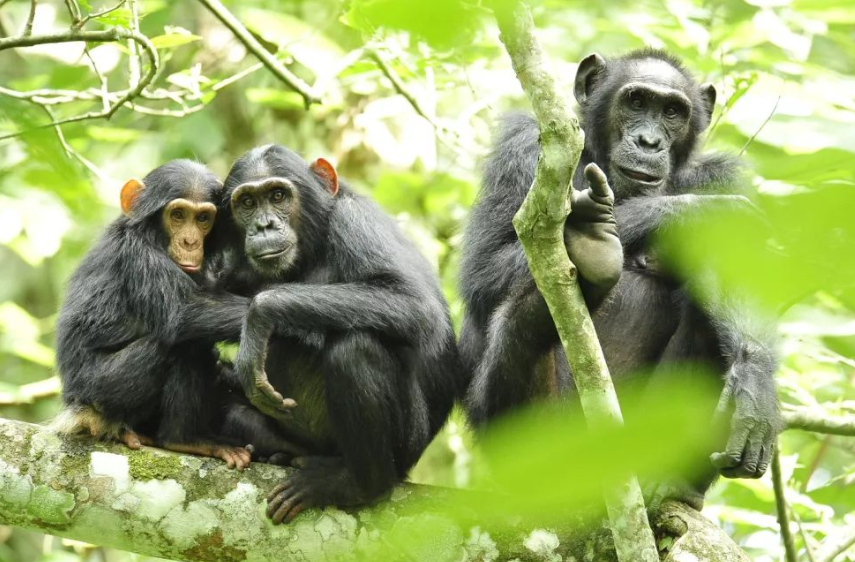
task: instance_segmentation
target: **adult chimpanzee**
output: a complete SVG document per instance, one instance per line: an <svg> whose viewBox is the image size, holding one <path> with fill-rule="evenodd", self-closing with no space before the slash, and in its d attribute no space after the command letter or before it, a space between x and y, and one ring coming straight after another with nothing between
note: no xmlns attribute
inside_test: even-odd
<svg viewBox="0 0 855 562"><path fill-rule="evenodd" d="M592 163L605 171L615 196L614 218L605 211L591 220L584 205L582 218L570 215L564 232L569 254L578 265L583 287L611 374L615 378L653 366L660 371L684 361L704 363L724 377L721 409L732 412L730 438L725 452L712 455L713 464L726 476L759 477L766 470L780 423L773 376L776 365L773 342L762 331L754 332L752 322L739 319L733 306L694 303L686 287L655 258L650 237L674 217L707 205L748 205L743 196L725 193L740 184L741 162L724 154L701 154L697 149L700 135L709 124L716 97L712 84L698 85L677 59L659 51L642 50L608 61L595 54L584 59L578 67L574 92L579 103L586 143L573 186L580 191ZM510 222L532 183L539 152L538 126L530 116L512 115L505 119L493 152L487 163L481 195L472 212L461 267L461 288L466 310L460 344L462 357L473 376L466 399L471 418L477 425L531 399L543 386L537 365L551 367L552 386L560 391L573 386L547 307L533 283L523 251ZM616 280L614 265L621 256L606 240L610 232L604 229L615 219L623 249L622 271L609 299L601 299ZM599 244L585 243L599 227L603 235ZM710 480L690 486L705 491Z"/></svg>
<svg viewBox="0 0 855 562"><path fill-rule="evenodd" d="M214 384L219 369L213 341L238 338L249 303L248 298L206 291L202 280L206 238L212 229L222 188L221 182L204 166L188 160L174 160L154 170L141 181L127 181L120 194L124 215L113 222L73 274L57 324L57 363L63 383L62 397L65 407L55 424L64 433L86 432L100 438L118 439L133 449L143 444L155 444L174 450L219 458L241 469L250 463L249 451L213 437L215 409L227 403L219 399Z"/></svg>
<svg viewBox="0 0 855 562"><path fill-rule="evenodd" d="M226 213L237 227L244 264L238 264L232 289L255 295L245 323L235 369L252 403L275 415L284 395L295 398L298 406L277 421L279 433L310 451L292 462L300 470L271 492L267 514L276 522L289 521L306 507L361 504L383 495L406 474L445 421L461 384L459 360L446 304L431 268L388 216L366 198L357 195L338 181L335 169L322 158L309 165L285 147L271 145L254 149L236 161L226 181Z"/></svg>

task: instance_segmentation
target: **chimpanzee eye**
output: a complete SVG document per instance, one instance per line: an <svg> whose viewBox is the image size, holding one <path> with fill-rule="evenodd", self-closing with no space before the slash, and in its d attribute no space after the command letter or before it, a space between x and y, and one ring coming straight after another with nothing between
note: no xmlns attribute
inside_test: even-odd
<svg viewBox="0 0 855 562"><path fill-rule="evenodd" d="M184 218L184 214L182 210L180 209L175 209L170 212L170 217L175 220L181 220Z"/></svg>
<svg viewBox="0 0 855 562"><path fill-rule="evenodd" d="M676 107L672 105L673 106L670 106L666 107L664 113L666 117L668 117L672 118L677 116L679 112L678 111Z"/></svg>
<svg viewBox="0 0 855 562"><path fill-rule="evenodd" d="M207 223L209 220L209 215L206 213L200 213L197 217L197 221L201 223Z"/></svg>
<svg viewBox="0 0 855 562"><path fill-rule="evenodd" d="M240 204L245 208L251 208L253 207L255 203L253 198L247 195L247 196L242 197L240 200Z"/></svg>
<svg viewBox="0 0 855 562"><path fill-rule="evenodd" d="M286 196L285 190L281 189L277 189L273 191L272 190L271 199L274 202L280 202L285 199L285 194Z"/></svg>
<svg viewBox="0 0 855 562"><path fill-rule="evenodd" d="M643 105L643 100L638 96L633 96L630 101L630 105L632 108L637 110L642 109Z"/></svg>

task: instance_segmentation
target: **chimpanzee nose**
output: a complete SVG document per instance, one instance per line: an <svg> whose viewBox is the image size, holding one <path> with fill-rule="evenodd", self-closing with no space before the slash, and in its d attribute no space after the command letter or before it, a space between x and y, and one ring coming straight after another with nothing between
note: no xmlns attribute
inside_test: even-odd
<svg viewBox="0 0 855 562"><path fill-rule="evenodd" d="M662 143L661 138L657 135L649 133L641 133L636 136L635 142L638 147L649 152L657 152L661 150Z"/></svg>
<svg viewBox="0 0 855 562"><path fill-rule="evenodd" d="M200 241L198 239L186 237L182 239L182 245L188 250L195 250L200 245Z"/></svg>
<svg viewBox="0 0 855 562"><path fill-rule="evenodd" d="M256 219L255 226L259 232L262 231L274 229L275 223L274 217L270 216L262 216Z"/></svg>

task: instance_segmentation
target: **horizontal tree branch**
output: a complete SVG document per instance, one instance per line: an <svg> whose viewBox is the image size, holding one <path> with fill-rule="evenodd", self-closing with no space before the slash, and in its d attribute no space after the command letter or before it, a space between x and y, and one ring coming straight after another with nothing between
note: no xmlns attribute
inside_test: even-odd
<svg viewBox="0 0 855 562"><path fill-rule="evenodd" d="M89 438L60 437L42 426L0 418L0 524L22 527L96 544L175 560L231 562L250 560L261 562L297 560L308 562L358 558L368 560L494 561L509 560L530 561L579 560L616 561L610 534L598 520L590 521L581 516L568 516L565 529L533 529L515 520L499 528L486 528L483 514L467 514L456 507L478 503L479 492L405 484L395 489L388 500L376 506L344 511L332 508L306 511L289 525L273 526L265 516L265 495L292 470L256 463L244 472L227 469L222 461L178 454L148 447L135 452L117 444L98 443ZM666 561L695 560L748 562L736 545L716 525L685 505L668 502L653 522L661 544L669 544Z"/></svg>
<svg viewBox="0 0 855 562"><path fill-rule="evenodd" d="M855 416L833 416L814 409L806 408L799 408L799 409L783 412L783 416L787 429L796 429L826 434L849 436L855 436Z"/></svg>

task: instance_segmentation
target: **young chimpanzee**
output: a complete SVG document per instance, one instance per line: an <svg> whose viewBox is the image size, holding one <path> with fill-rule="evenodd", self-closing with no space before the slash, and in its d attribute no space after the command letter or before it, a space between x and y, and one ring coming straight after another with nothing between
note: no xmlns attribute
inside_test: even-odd
<svg viewBox="0 0 855 562"><path fill-rule="evenodd" d="M206 290L203 281L206 237L212 231L223 184L206 167L188 160L174 160L154 170L141 181L129 180L120 192L123 216L111 223L70 279L66 298L57 323L56 345L64 408L54 424L63 433L88 433L96 437L118 440L133 448L152 443L176 451L215 457L241 469L250 463L249 451L214 438L214 412L225 404L214 385L219 368L213 342L223 339L237 340L249 303L247 298Z"/></svg>
<svg viewBox="0 0 855 562"><path fill-rule="evenodd" d="M689 361L704 364L723 377L721 410L731 413L731 435L725 453L713 454L713 463L725 476L758 477L766 470L780 425L773 374L776 366L773 331L755 330L755 319L738 317L739 310L723 298L717 303L696 303L684 284L665 268L652 250L653 235L675 217L711 205L743 207L749 204L740 194L741 163L723 154L701 154L697 149L701 134L709 124L715 101L715 89L711 84L698 85L677 59L659 51L642 50L608 61L595 54L581 61L574 86L586 142L574 183L576 190L584 189L584 171L593 163L605 171L615 196L614 216L624 252L621 276L608 299L591 298L591 285L599 286L599 295L609 287L610 275L583 285L612 377L618 378L651 367L663 373L676 364ZM554 388L561 390L573 388L566 360L557 353L557 334L544 302L533 283L511 221L531 185L539 153L538 125L530 116L512 115L505 119L486 169L480 198L472 212L466 234L460 282L466 309L460 347L473 378L466 398L472 422L481 423L529 400L538 384L534 365L543 365L543 357L553 357ZM613 264L618 254L607 245L587 246L594 250L573 253L573 240L585 237L574 220L575 208L568 220L565 237L571 257L578 262L583 282L590 263L601 259ZM709 480L688 487L704 491ZM686 497L683 485L678 494L697 503L697 497Z"/></svg>
<svg viewBox="0 0 855 562"><path fill-rule="evenodd" d="M321 158L310 165L285 147L271 145L254 149L236 161L225 183L225 203L220 214L229 216L236 228L235 241L245 263L237 265L231 289L255 295L245 323L235 369L252 403L277 418L277 431L310 451L292 461L301 470L275 488L269 497L268 515L276 522L289 521L307 507L359 505L382 496L407 473L445 421L460 386L461 370L448 311L434 272L390 218L368 199L357 195L339 181L333 167ZM284 415L279 415L283 395L295 398L298 406Z"/></svg>

